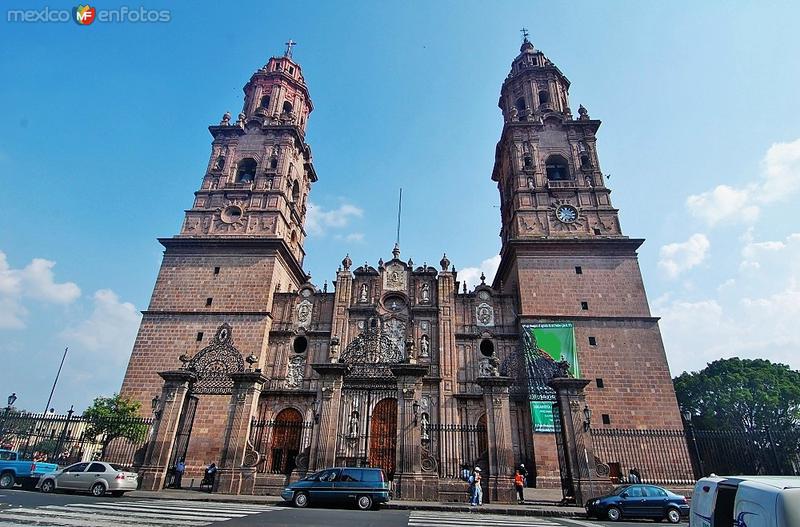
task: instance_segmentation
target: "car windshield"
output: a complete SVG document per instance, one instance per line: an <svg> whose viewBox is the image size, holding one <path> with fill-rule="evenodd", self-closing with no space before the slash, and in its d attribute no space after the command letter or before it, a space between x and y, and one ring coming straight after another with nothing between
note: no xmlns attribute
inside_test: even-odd
<svg viewBox="0 0 800 527"><path fill-rule="evenodd" d="M617 488L616 488L610 495L614 496L619 495L624 492L630 487L628 486L621 486Z"/></svg>
<svg viewBox="0 0 800 527"><path fill-rule="evenodd" d="M318 472L305 476L307 477L302 478L302 480L315 480L321 473L322 472Z"/></svg>

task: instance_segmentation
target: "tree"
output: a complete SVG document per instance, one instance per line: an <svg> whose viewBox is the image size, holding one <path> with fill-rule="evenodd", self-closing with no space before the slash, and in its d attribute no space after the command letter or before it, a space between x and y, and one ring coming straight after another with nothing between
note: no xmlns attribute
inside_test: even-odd
<svg viewBox="0 0 800 527"><path fill-rule="evenodd" d="M800 431L800 371L792 370L786 365L762 359L746 359L732 358L714 361L698 372L685 372L673 380L677 398L682 410L691 412L693 421L698 428L725 430L761 430L768 426L772 429Z"/></svg>
<svg viewBox="0 0 800 527"><path fill-rule="evenodd" d="M107 446L115 439L124 438L134 442L141 441L147 433L148 425L137 415L141 405L138 401L125 398L115 393L112 397L99 397L95 399L90 407L83 413L83 417L88 421L86 436L98 438L102 445L101 458L105 459Z"/></svg>

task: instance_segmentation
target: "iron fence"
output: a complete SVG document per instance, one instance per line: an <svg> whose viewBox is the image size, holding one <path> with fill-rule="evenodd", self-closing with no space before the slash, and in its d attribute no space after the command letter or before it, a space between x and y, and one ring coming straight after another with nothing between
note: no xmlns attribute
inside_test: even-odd
<svg viewBox="0 0 800 527"><path fill-rule="evenodd" d="M125 418L91 419L74 415L72 411L64 415L16 413L6 409L0 416L0 448L18 451L22 459L27 459L50 462L63 466L81 461L100 460L137 468L143 463L146 447L152 432L153 418Z"/></svg>
<svg viewBox="0 0 800 527"><path fill-rule="evenodd" d="M742 431L720 430L697 430L690 425L683 430L590 429L596 456L609 466L612 482L626 482L630 469L637 469L643 482L668 485L691 484L698 479L711 474L730 475L800 475L800 430L762 430Z"/></svg>
<svg viewBox="0 0 800 527"><path fill-rule="evenodd" d="M305 470L308 466L308 458L313 428L313 422L304 422L300 420L259 420L253 419L251 423L250 438L251 443L260 456L256 469L258 473L279 474L290 475L294 469Z"/></svg>
<svg viewBox="0 0 800 527"><path fill-rule="evenodd" d="M462 469L480 466L484 470L488 470L488 442L487 427L480 425L450 425L434 424L422 429L422 469L427 472L437 473L440 478L453 479L460 479Z"/></svg>

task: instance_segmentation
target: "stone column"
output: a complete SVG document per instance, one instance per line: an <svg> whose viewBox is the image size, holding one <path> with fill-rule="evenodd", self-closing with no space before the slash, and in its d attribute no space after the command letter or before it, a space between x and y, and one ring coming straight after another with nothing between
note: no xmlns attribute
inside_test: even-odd
<svg viewBox="0 0 800 527"><path fill-rule="evenodd" d="M487 486L487 493L484 497L485 501L504 503L511 503L515 501L515 492L513 484L514 464L510 410L509 389L512 379L504 376L486 376L476 378L476 383L482 388L487 419L489 470Z"/></svg>
<svg viewBox="0 0 800 527"><path fill-rule="evenodd" d="M316 433L309 458L309 470L314 471L334 466L336 453L343 379L348 365L339 363L320 363L311 366L320 376L318 387L317 399L318 416L314 416L318 423L316 429Z"/></svg>
<svg viewBox="0 0 800 527"><path fill-rule="evenodd" d="M389 366L396 379L398 391L396 465L393 487L397 499L418 500L435 500L438 493L438 474L423 474L421 464L421 438L419 420L419 415L415 415L415 402L417 414L421 411L418 406L421 399L422 387L422 377L428 373L428 365L405 363Z"/></svg>
<svg viewBox="0 0 800 527"><path fill-rule="evenodd" d="M139 472L142 482L142 490L160 490L164 487L166 474L174 445L183 408L192 383L196 380L196 374L188 370L177 370L157 373L164 379L154 431L145 456L145 461Z"/></svg>
<svg viewBox="0 0 800 527"><path fill-rule="evenodd" d="M249 441L250 423L256 409L262 388L267 379L261 372L249 371L230 374L234 384L229 405L227 422L223 437L219 475L215 483L215 491L232 494L253 494L255 479L256 466L259 460L258 454L253 448Z"/></svg>
<svg viewBox="0 0 800 527"><path fill-rule="evenodd" d="M600 477L597 473L592 439L589 433L583 410L586 406L584 389L591 381L584 379L577 379L562 377L553 378L548 384L556 391L557 402L561 410L561 430L564 455L564 460L567 466L561 469L568 470L571 477L574 496L577 505L583 506L589 498L605 494L613 488L608 477Z"/></svg>

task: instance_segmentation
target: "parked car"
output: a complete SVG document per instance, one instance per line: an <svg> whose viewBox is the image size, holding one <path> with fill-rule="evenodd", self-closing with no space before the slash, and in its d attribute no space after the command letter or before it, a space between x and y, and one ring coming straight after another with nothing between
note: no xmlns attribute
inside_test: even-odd
<svg viewBox="0 0 800 527"><path fill-rule="evenodd" d="M21 484L24 488L33 489L43 475L55 472L59 467L55 464L22 459L22 457L18 452L10 450L0 449L0 488L5 489L10 489L17 483Z"/></svg>
<svg viewBox="0 0 800 527"><path fill-rule="evenodd" d="M618 521L624 518L649 518L659 520L666 519L671 523L679 523L689 512L689 506L687 498L657 486L641 484L619 486L609 495L589 500L586 505L586 509L588 517L606 518L612 521Z"/></svg>
<svg viewBox="0 0 800 527"><path fill-rule="evenodd" d="M296 507L305 508L310 502L319 503L327 503L355 502L358 508L362 510L367 510L390 500L389 484L382 469L378 468L360 468L339 467L328 469L309 475L285 488L280 496L286 501L291 501Z"/></svg>
<svg viewBox="0 0 800 527"><path fill-rule="evenodd" d="M795 527L800 525L800 477L760 476L713 476L701 478L696 484L692 499L689 527L748 526L775 527Z"/></svg>
<svg viewBox="0 0 800 527"><path fill-rule="evenodd" d="M65 490L89 492L93 495L98 497L110 492L114 497L119 497L128 491L136 490L138 478L137 474L120 465L106 462L95 461L76 463L54 473L47 475L40 480L38 487L43 493L50 493L56 490Z"/></svg>

